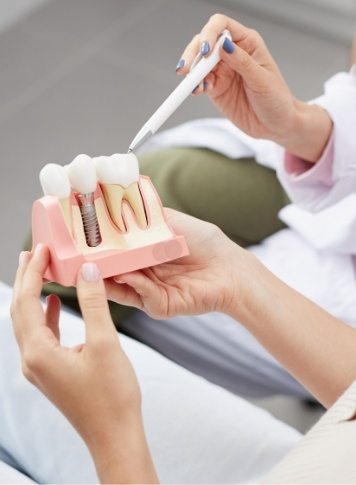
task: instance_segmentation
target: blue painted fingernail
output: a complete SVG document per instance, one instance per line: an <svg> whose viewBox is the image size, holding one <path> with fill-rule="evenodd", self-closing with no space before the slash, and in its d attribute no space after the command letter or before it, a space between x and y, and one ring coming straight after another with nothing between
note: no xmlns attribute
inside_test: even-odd
<svg viewBox="0 0 356 485"><path fill-rule="evenodd" d="M176 71L177 71L183 68L185 64L185 60L184 59L180 59L176 67Z"/></svg>
<svg viewBox="0 0 356 485"><path fill-rule="evenodd" d="M208 42L204 41L201 45L201 47L200 51L203 56L205 56L209 53L210 49L210 46Z"/></svg>
<svg viewBox="0 0 356 485"><path fill-rule="evenodd" d="M203 86L204 86L204 90L206 90L207 89L209 85L207 81L204 81Z"/></svg>
<svg viewBox="0 0 356 485"><path fill-rule="evenodd" d="M223 48L225 51L226 52L230 54L234 51L235 47L235 46L232 41L228 38L225 38L224 42L223 43Z"/></svg>

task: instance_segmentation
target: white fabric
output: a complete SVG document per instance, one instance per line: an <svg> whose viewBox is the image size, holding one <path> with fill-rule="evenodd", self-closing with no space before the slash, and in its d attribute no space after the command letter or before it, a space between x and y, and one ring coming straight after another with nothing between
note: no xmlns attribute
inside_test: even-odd
<svg viewBox="0 0 356 485"><path fill-rule="evenodd" d="M288 226L303 237L310 246L320 251L325 250L331 253L335 253L347 255L356 255L356 192L349 195L332 205L323 209L319 213L314 213L302 208L295 204L291 204L283 208L279 213L279 218Z"/></svg>
<svg viewBox="0 0 356 485"><path fill-rule="evenodd" d="M0 485L17 484L27 484L27 483L31 484L35 483L30 479L26 476L13 468L7 465L6 463L0 462Z"/></svg>
<svg viewBox="0 0 356 485"><path fill-rule="evenodd" d="M274 418L270 414L191 373L173 363L151 349L125 336L120 336L122 345L133 364L139 379L143 395L143 414L148 441L161 481L167 483L257 483L291 449L299 442L300 436L298 432ZM16 463L39 483L96 483L97 479L89 453L81 440L63 416L22 376L18 350L14 339L9 316L10 288L0 283L0 446L8 452ZM84 333L83 324L79 318L64 312L62 316L61 327L64 345L74 345L82 341Z"/></svg>
<svg viewBox="0 0 356 485"><path fill-rule="evenodd" d="M255 139L247 135L239 129L227 119L219 118L204 118L190 121L168 130L159 133L148 140L142 148L141 151L145 153L153 151L160 148L176 146L195 147L207 148L234 159L245 157L255 157L258 162L262 165L275 169L282 154L282 149L277 145L269 140L259 139Z"/></svg>
<svg viewBox="0 0 356 485"><path fill-rule="evenodd" d="M285 229L267 238L260 244L249 248L269 269L283 281L307 297L333 315L356 328L356 280L352 257L348 255L334 254L328 251L322 251L316 250L305 242L296 232L290 229Z"/></svg>

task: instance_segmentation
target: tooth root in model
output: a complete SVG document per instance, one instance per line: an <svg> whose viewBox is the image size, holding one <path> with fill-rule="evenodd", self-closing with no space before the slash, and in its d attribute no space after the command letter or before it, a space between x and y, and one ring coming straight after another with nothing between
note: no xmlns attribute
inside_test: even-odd
<svg viewBox="0 0 356 485"><path fill-rule="evenodd" d="M65 221L72 235L73 233L73 224L71 206L70 198L71 192L71 186L65 169L60 165L52 163L49 163L42 168L39 175L40 181L44 194L58 197Z"/></svg>
<svg viewBox="0 0 356 485"><path fill-rule="evenodd" d="M88 246L95 247L99 245L102 240L95 206L94 195L97 184L95 165L92 159L88 155L82 154L76 157L69 165L66 170L73 190L77 193L76 195L82 218L86 241Z"/></svg>
<svg viewBox="0 0 356 485"><path fill-rule="evenodd" d="M97 176L103 190L107 206L113 221L121 231L126 232L128 228L126 228L122 213L122 204L124 200L129 203L135 215L139 228L146 229L148 225L145 209L138 183L139 179L139 167L137 157L132 153L126 154L115 154L109 157L96 157L95 161Z"/></svg>

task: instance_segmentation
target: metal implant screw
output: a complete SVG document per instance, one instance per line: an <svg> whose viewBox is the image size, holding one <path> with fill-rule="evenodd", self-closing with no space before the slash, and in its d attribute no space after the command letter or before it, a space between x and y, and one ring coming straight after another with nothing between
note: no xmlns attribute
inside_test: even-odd
<svg viewBox="0 0 356 485"><path fill-rule="evenodd" d="M102 240L98 220L94 200L94 192L89 194L77 194L77 198L82 218L86 242L89 247L95 247L99 245Z"/></svg>

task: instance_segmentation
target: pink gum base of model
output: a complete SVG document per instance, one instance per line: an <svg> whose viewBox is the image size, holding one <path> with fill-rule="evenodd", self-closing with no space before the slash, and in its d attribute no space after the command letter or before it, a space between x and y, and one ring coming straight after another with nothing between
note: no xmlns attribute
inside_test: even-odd
<svg viewBox="0 0 356 485"><path fill-rule="evenodd" d="M32 212L32 226L33 248L39 243L46 245L50 252L50 263L44 277L49 281L56 282L64 286L75 286L80 268L86 262L95 262L103 278L109 277L156 265L188 255L189 251L183 236L176 235L167 221L158 195L149 177L141 176L139 182L139 186L145 207L148 221L148 227L140 230L130 207L124 202L124 217L129 229L127 234L121 232L113 223L106 207L104 196L99 184L95 193L95 205L100 204L101 210L101 217L98 213L99 225L102 232L103 242L95 248L86 247L85 251L78 248L78 234L84 234L81 220L73 220L76 237L73 236L67 224L58 197L45 196L34 202ZM79 208L73 194L71 200L71 208L79 213ZM109 243L105 242L106 237L110 232Z"/></svg>

